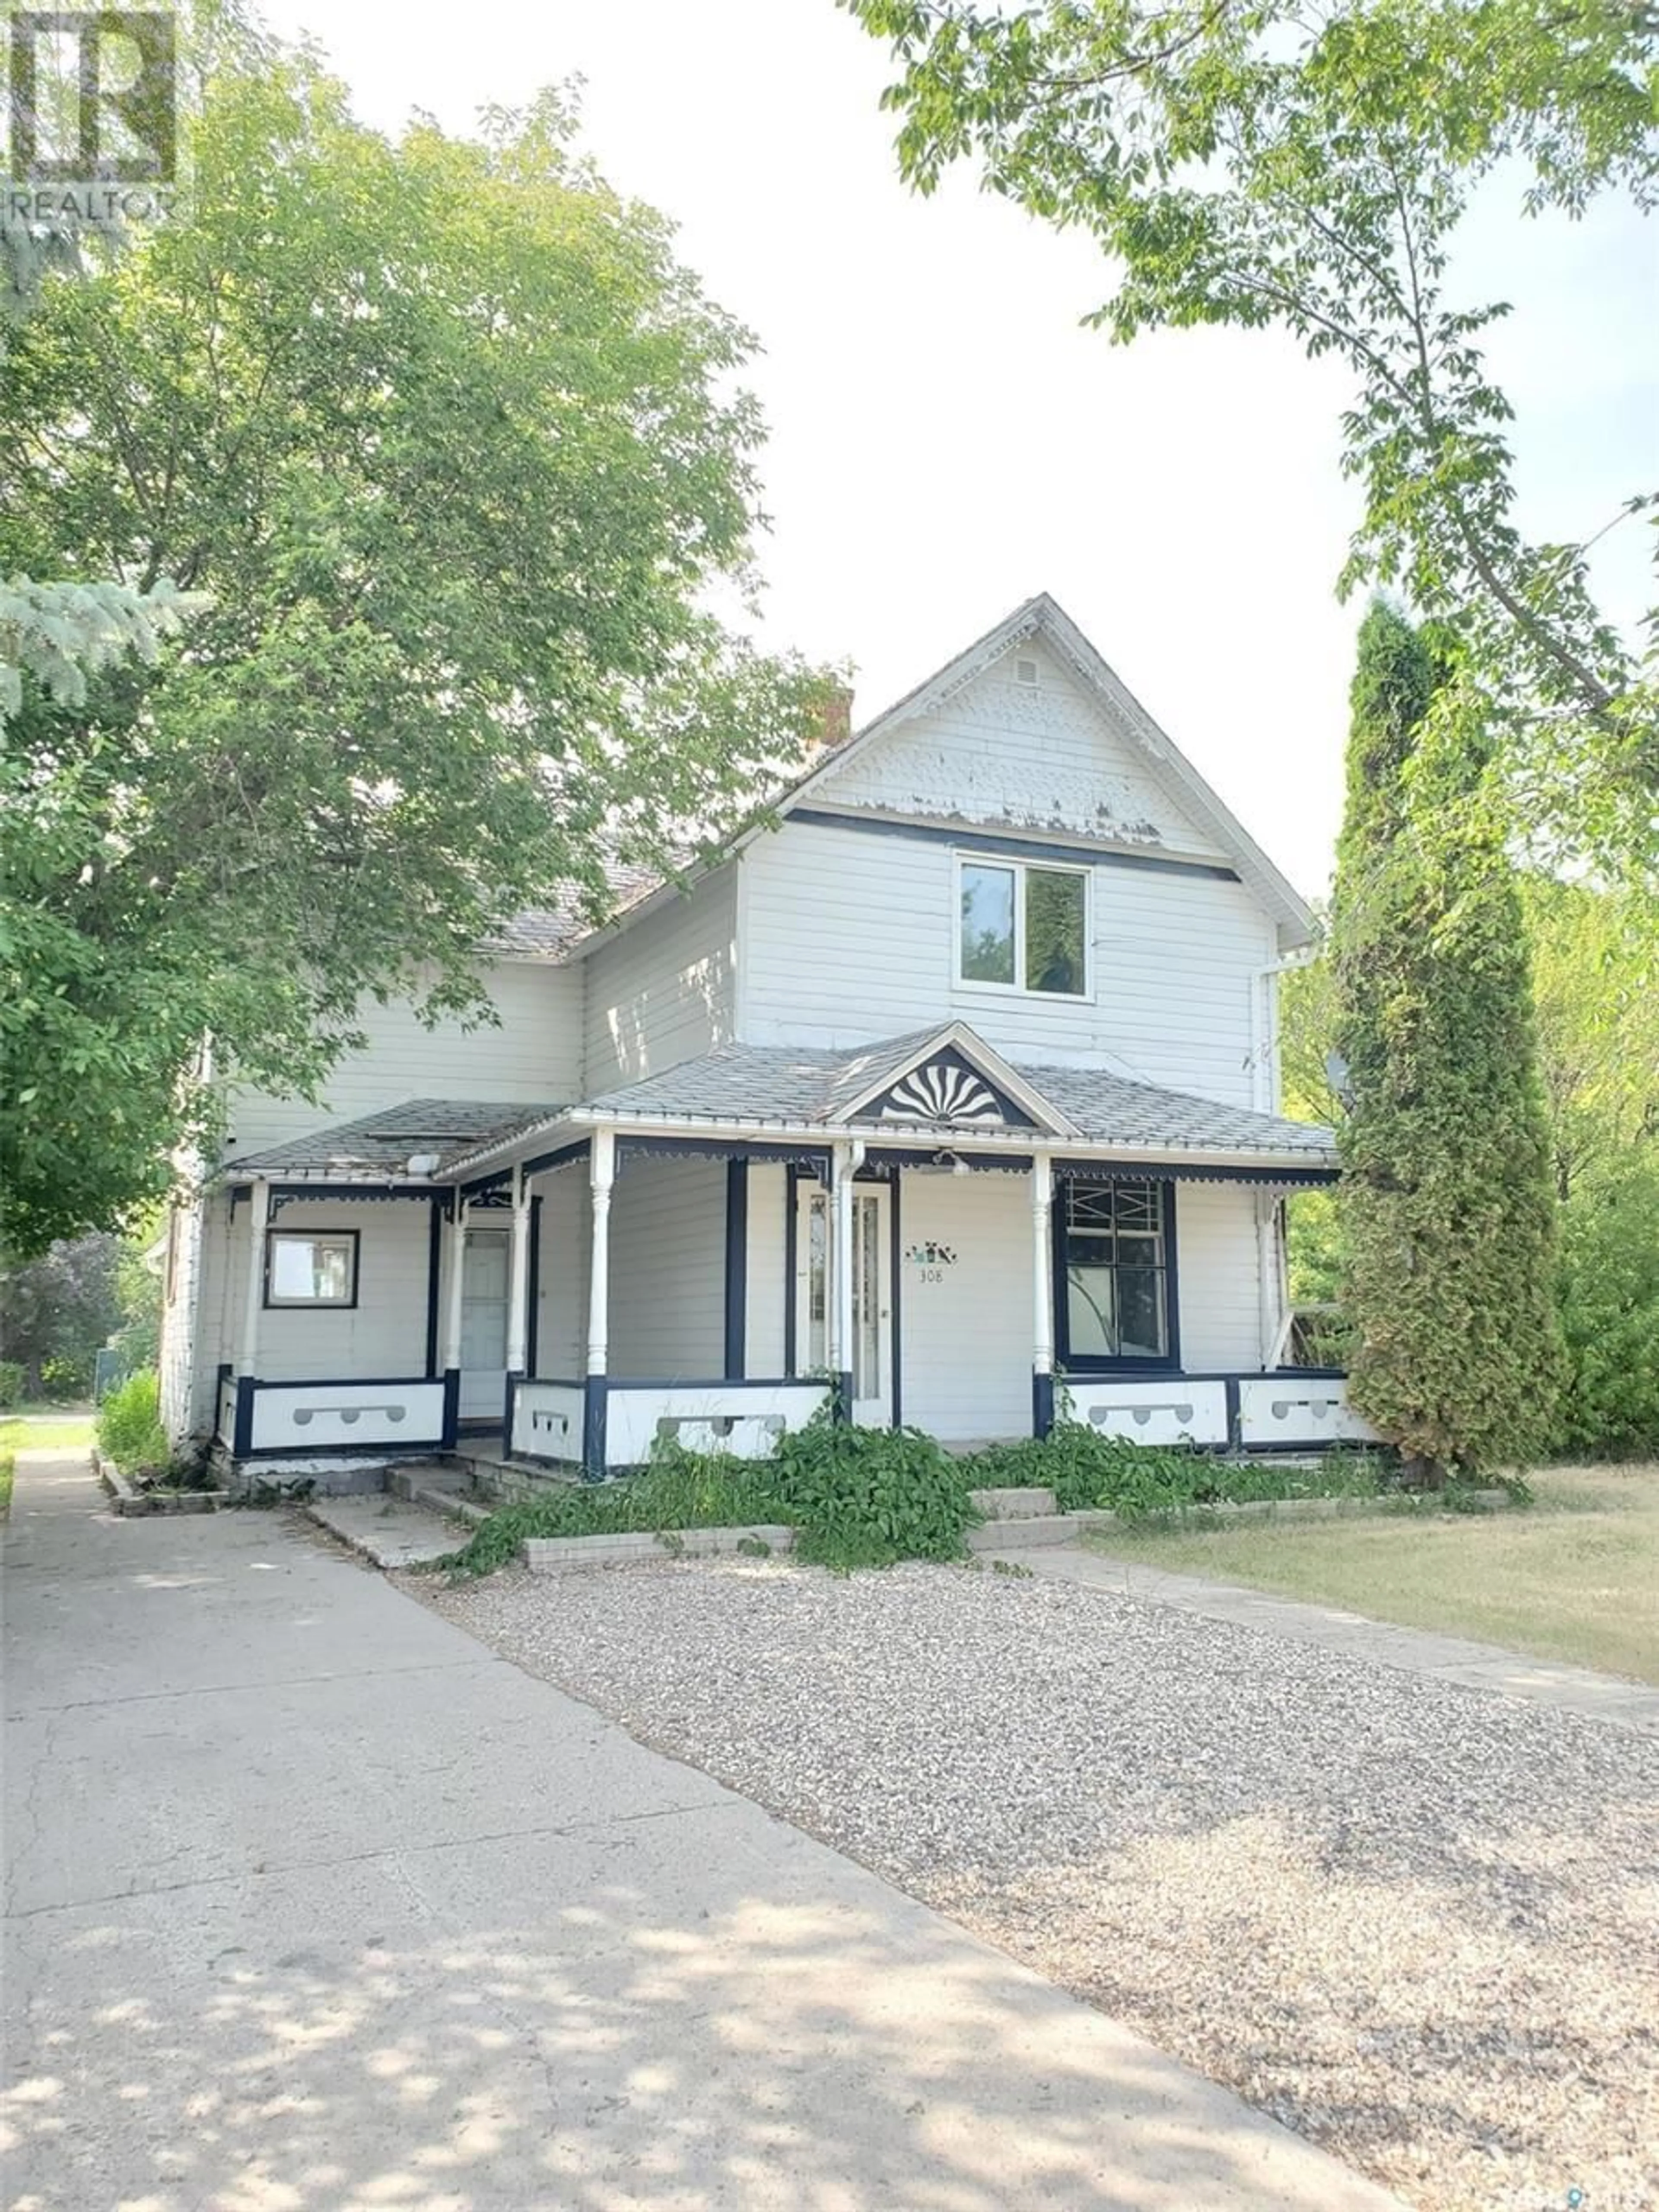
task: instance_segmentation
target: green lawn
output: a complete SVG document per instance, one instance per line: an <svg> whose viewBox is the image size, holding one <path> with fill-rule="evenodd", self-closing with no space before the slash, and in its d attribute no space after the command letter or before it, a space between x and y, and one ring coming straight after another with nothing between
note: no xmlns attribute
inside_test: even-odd
<svg viewBox="0 0 1659 2212"><path fill-rule="evenodd" d="M39 1419L23 1415L0 1417L0 1522L9 1514L16 1453L27 1450L86 1447L94 1440L94 1425L92 1417Z"/></svg>
<svg viewBox="0 0 1659 2212"><path fill-rule="evenodd" d="M1210 1528L1115 1530L1091 1541L1107 1554L1343 1608L1402 1625L1466 1636L1523 1652L1659 1684L1659 1466L1553 1469L1531 1479L1537 1502L1529 1509L1477 1516L1351 1517L1320 1523L1262 1522Z"/></svg>

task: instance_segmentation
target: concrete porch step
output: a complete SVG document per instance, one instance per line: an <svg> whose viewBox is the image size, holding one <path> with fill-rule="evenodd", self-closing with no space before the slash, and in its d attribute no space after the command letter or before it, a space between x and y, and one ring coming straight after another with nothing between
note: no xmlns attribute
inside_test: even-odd
<svg viewBox="0 0 1659 2212"><path fill-rule="evenodd" d="M385 1486L387 1494L438 1515L456 1516L475 1526L489 1517L492 1508L471 1492L471 1471L434 1462L387 1469Z"/></svg>
<svg viewBox="0 0 1659 2212"><path fill-rule="evenodd" d="M1054 1515L1058 1510L1054 1492L1047 1487L990 1487L970 1490L969 1498L988 1521L1006 1522Z"/></svg>
<svg viewBox="0 0 1659 2212"><path fill-rule="evenodd" d="M310 1519L382 1570L406 1568L444 1559L461 1548L466 1540L465 1529L442 1512L394 1498L369 1495L313 1498L301 1509Z"/></svg>
<svg viewBox="0 0 1659 2212"><path fill-rule="evenodd" d="M968 1532L967 1541L970 1552L996 1553L1012 1550L1062 1546L1073 1541L1088 1524L1088 1516L1065 1515L1052 1510L1045 1515L992 1519Z"/></svg>

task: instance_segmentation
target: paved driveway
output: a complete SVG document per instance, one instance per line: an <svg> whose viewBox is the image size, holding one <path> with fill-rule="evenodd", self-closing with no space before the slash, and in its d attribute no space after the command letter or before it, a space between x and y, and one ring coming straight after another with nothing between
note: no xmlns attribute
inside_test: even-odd
<svg viewBox="0 0 1659 2212"><path fill-rule="evenodd" d="M465 2212L642 2206L1001 2212L1036 2206L1382 2212L1392 2200L966 1932L694 1770L655 1753L285 1522L264 1514L120 1522L106 1516L77 1463L26 1459L8 1546L9 2203L19 2212Z"/></svg>

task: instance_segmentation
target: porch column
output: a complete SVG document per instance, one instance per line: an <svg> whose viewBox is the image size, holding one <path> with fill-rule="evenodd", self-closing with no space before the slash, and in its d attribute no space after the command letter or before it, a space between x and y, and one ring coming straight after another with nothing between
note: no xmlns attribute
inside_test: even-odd
<svg viewBox="0 0 1659 2212"><path fill-rule="evenodd" d="M851 1419L853 1398L854 1332L853 1206L854 1176L863 1157L864 1146L856 1141L834 1148L830 1214L830 1364L836 1381L836 1406L840 1419Z"/></svg>
<svg viewBox="0 0 1659 2212"><path fill-rule="evenodd" d="M254 1180L250 1188L249 1238L240 1347L236 1376L236 1395L233 1455L240 1459L252 1449L255 1382L257 1378L260 1316L264 1297L266 1236L270 1218L270 1185L264 1180Z"/></svg>
<svg viewBox="0 0 1659 2212"><path fill-rule="evenodd" d="M609 1223L615 1172L615 1133L611 1129L595 1130L590 1146L591 1228L588 1321L585 1371L582 1464L585 1478L600 1480L606 1471L606 1399L608 1360Z"/></svg>
<svg viewBox="0 0 1659 2212"><path fill-rule="evenodd" d="M527 1301L530 1202L526 1180L521 1164L514 1164L512 1181L512 1205L506 1364L510 1375L524 1373L527 1333Z"/></svg>
<svg viewBox="0 0 1659 2212"><path fill-rule="evenodd" d="M1054 1291L1051 1233L1053 1188L1052 1159L1045 1152L1034 1158L1030 1186L1033 1285L1033 1434L1041 1439L1050 1432L1054 1417Z"/></svg>
<svg viewBox="0 0 1659 2212"><path fill-rule="evenodd" d="M458 1189L452 1194L447 1273L445 1280L445 1302L440 1354L440 1367L445 1387L443 1438L446 1447L453 1449L458 1436L462 1334L465 1236L469 1215L468 1205Z"/></svg>

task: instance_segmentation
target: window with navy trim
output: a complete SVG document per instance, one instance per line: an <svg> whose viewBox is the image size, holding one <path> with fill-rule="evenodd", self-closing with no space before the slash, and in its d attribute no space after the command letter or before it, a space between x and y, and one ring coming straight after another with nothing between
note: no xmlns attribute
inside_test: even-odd
<svg viewBox="0 0 1659 2212"><path fill-rule="evenodd" d="M1077 1371L1107 1366L1174 1365L1177 1354L1173 1298L1174 1217L1172 1188L1169 1183L1129 1180L1066 1178L1059 1186L1055 1207L1057 1349L1062 1365Z"/></svg>

